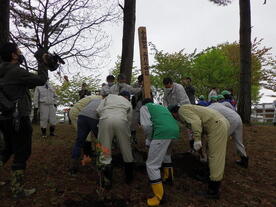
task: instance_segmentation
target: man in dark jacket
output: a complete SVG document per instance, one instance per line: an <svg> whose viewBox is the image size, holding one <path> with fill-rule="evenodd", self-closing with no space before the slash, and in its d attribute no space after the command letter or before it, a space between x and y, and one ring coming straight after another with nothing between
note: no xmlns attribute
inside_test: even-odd
<svg viewBox="0 0 276 207"><path fill-rule="evenodd" d="M36 86L43 85L46 83L48 76L47 68L51 69L47 65L49 56L46 52L42 57L42 62L39 62L38 73L36 74L28 72L19 66L23 61L24 58L18 46L14 43L5 43L0 50L0 57L2 61L0 65L0 81L5 84L1 88L1 89L8 99L16 103L16 107L10 114L6 114L0 121L0 130L4 133L5 148L0 157L0 162L3 166L7 162L12 155L14 155L12 166L12 175L11 188L14 198L20 198L31 195L35 192L35 189L27 190L23 188L23 182L24 172L26 168L26 162L31 154L32 140L32 128L30 120L30 116L32 103L29 88L33 88ZM51 66L53 71L53 67L57 67L57 63L55 66Z"/></svg>
<svg viewBox="0 0 276 207"><path fill-rule="evenodd" d="M191 103L191 104L195 104L195 88L191 85L191 81L192 81L190 77L186 77L183 81L185 90L188 96Z"/></svg>
<svg viewBox="0 0 276 207"><path fill-rule="evenodd" d="M87 96L91 95L91 90L90 92L87 88L87 84L84 82L82 85L82 87L80 91L79 92L79 98L81 99Z"/></svg>

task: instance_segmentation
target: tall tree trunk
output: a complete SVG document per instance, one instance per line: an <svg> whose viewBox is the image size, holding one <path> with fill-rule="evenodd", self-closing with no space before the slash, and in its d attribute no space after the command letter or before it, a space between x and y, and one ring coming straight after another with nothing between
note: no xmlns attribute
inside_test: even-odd
<svg viewBox="0 0 276 207"><path fill-rule="evenodd" d="M10 0L0 0L0 47L9 40L9 22L10 6Z"/></svg>
<svg viewBox="0 0 276 207"><path fill-rule="evenodd" d="M243 123L247 123L248 124L250 123L251 109L251 19L250 0L239 0L240 12L240 90L239 95L238 112L241 116Z"/></svg>
<svg viewBox="0 0 276 207"><path fill-rule="evenodd" d="M133 60L134 42L135 28L136 4L136 0L125 0L124 5L123 11L124 13L123 35L122 44L122 56L120 68L120 73L122 73L126 75L127 79L127 83L130 83L131 81L132 70L133 64Z"/></svg>

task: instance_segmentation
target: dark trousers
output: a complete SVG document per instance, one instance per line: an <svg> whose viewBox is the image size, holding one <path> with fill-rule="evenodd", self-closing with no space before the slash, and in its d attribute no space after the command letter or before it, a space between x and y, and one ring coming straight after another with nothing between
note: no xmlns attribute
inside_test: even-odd
<svg viewBox="0 0 276 207"><path fill-rule="evenodd" d="M12 120L7 120L3 123L4 127L2 127L2 122L0 123L3 132L4 135L5 147L2 153L2 161L5 163L9 160L12 155L14 155L14 157L12 165L12 170L25 170L26 166L26 163L31 154L32 142L32 127L31 122L29 116L25 116L20 118L20 126L18 131L15 131L14 129Z"/></svg>
<svg viewBox="0 0 276 207"><path fill-rule="evenodd" d="M75 144L73 148L72 155L72 159L77 159L80 157L81 153L81 149L84 147L85 141L89 133L92 131L97 138L98 132L98 127L97 127L99 120L94 119L84 116L80 115L78 116L77 127L77 136Z"/></svg>

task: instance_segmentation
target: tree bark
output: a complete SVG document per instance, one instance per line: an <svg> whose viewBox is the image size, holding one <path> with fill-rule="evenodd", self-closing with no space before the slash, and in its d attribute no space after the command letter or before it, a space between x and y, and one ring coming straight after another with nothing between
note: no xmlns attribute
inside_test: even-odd
<svg viewBox="0 0 276 207"><path fill-rule="evenodd" d="M250 0L239 0L240 12L240 89L239 93L238 112L242 118L243 122L248 124L250 123L251 109L251 19Z"/></svg>
<svg viewBox="0 0 276 207"><path fill-rule="evenodd" d="M9 40L9 24L10 6L10 0L0 0L0 47Z"/></svg>
<svg viewBox="0 0 276 207"><path fill-rule="evenodd" d="M120 68L120 73L122 73L126 75L128 85L131 81L131 78L133 65L133 61L134 43L135 30L136 6L136 0L125 0L123 12L124 12L123 27L122 51L122 56Z"/></svg>

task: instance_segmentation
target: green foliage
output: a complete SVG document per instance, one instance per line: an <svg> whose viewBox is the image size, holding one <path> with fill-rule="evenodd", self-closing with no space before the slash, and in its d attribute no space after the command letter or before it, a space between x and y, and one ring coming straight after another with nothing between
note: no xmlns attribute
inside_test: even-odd
<svg viewBox="0 0 276 207"><path fill-rule="evenodd" d="M170 54L171 53L165 53L161 50L162 51L158 51L155 46L156 45L151 44L152 48L150 49L153 50L155 54L154 56L155 64L150 67L151 73L151 82L154 87L159 88L163 88L163 78L167 77L171 77L174 81L180 83L184 77L190 76L192 68L192 62L194 55L194 53L190 54L184 53L184 50Z"/></svg>
<svg viewBox="0 0 276 207"><path fill-rule="evenodd" d="M207 96L209 92L212 87L216 87L222 89L226 89L234 87L232 86L238 84L238 80L234 77L237 73L238 68L233 67L229 59L223 52L220 48L211 48L204 51L197 56L194 61L192 73L191 78L192 76L193 84L197 90L198 95L204 94L203 95Z"/></svg>
<svg viewBox="0 0 276 207"><path fill-rule="evenodd" d="M252 55L251 62L252 67L251 74L252 72L251 79L251 92L252 100L256 102L261 98L259 93L262 86L268 89L275 90L275 75L276 70L273 71L273 66L275 66L275 60L272 56L270 52L271 48L264 47L262 44L263 39L258 40L256 37L252 42L252 52L251 50ZM239 90L238 90L240 82L240 74L239 70L240 66L240 52L239 43L235 42L230 44L229 43L220 45L217 47L222 49L223 53L229 58L232 66L236 74L233 78L233 80L238 80L237 84L232 87L237 95Z"/></svg>
<svg viewBox="0 0 276 207"><path fill-rule="evenodd" d="M153 66L151 66L151 77L152 85L159 89L163 87L162 81L164 77L171 77L174 82L181 83L183 78L187 76L191 77L193 86L195 87L197 96L202 94L207 96L212 87L216 87L222 91L223 89L233 90L235 96L238 97L238 95L240 84L240 50L238 42L228 43L219 45L215 47L208 48L195 55L195 52L191 54L184 53L183 50L171 54L158 51L153 44L152 48L155 53L155 62ZM252 101L257 102L260 98L260 90L262 81L265 81L266 88L275 88L275 68L273 71L273 66L275 67L275 61L269 54L270 48L265 48L267 47L260 48L260 44L262 40L255 39L252 44L252 74L251 83L252 87L251 91ZM272 69L268 70L267 67L271 67Z"/></svg>
<svg viewBox="0 0 276 207"><path fill-rule="evenodd" d="M81 86L84 81L87 85L87 89L91 91L93 95L97 89L98 91L100 79L98 79L98 77L93 78L90 76L82 76L81 77L79 73L71 77L73 78L69 81L65 81L62 85L54 85L58 98L58 105L66 106L70 106L77 102L79 99L79 93L77 93L81 90Z"/></svg>

